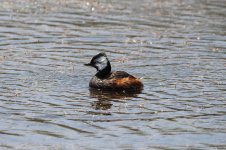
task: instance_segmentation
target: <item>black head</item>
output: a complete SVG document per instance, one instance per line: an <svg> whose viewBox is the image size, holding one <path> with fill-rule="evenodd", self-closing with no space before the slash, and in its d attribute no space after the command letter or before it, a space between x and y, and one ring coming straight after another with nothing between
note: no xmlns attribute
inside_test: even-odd
<svg viewBox="0 0 226 150"><path fill-rule="evenodd" d="M84 65L89 66L91 66L97 69L97 71L98 71L96 75L99 77L104 77L109 74L110 74L111 70L111 66L106 54L104 53L100 53L98 54L91 59L90 63Z"/></svg>

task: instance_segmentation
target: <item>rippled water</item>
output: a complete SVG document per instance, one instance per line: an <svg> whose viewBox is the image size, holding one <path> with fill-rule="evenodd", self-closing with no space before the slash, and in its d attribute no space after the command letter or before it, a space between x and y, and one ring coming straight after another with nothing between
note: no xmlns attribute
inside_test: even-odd
<svg viewBox="0 0 226 150"><path fill-rule="evenodd" d="M85 1L81 0L24 0L20 1L6 0L0 0L0 7L0 149L41 149L45 150L60 149L158 149L226 149L226 50L226 6L224 0L155 0L151 1L147 0L121 1L89 0ZM106 52L111 61L114 70L124 70L138 77L142 77L145 87L142 93L133 93L123 94L89 90L88 83L96 69L84 67L83 64L89 62L92 56L100 52Z"/></svg>

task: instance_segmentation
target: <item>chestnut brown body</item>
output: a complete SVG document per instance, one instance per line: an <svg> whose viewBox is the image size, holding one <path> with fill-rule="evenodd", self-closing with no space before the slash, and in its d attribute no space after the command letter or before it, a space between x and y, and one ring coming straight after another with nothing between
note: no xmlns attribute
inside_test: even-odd
<svg viewBox="0 0 226 150"><path fill-rule="evenodd" d="M110 73L110 75L103 78L99 78L99 77L95 75L90 81L89 86L92 88L106 89L121 90L141 90L143 89L143 85L140 79L138 79L131 75L125 72L121 71L118 71Z"/></svg>

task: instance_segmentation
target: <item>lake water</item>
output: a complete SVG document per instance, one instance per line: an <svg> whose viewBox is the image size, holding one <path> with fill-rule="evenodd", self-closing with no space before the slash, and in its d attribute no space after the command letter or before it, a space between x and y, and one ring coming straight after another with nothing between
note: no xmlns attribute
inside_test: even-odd
<svg viewBox="0 0 226 150"><path fill-rule="evenodd" d="M93 150L120 149L130 150L157 149L226 149L226 5L224 0L132 0L115 1L99 0L24 0L20 1L8 0L0 0L0 150L10 149L23 150L62 150L85 149ZM121 94L116 92L111 93L102 91L90 90L88 84L91 78L97 70L82 65L89 62L91 58L99 52L105 52L108 56L114 70L122 70L141 78L144 84L144 90L140 93Z"/></svg>

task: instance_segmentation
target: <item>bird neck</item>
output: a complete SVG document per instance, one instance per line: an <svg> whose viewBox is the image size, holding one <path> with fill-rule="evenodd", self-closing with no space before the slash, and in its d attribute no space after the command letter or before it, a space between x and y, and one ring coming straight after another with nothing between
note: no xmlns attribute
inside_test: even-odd
<svg viewBox="0 0 226 150"><path fill-rule="evenodd" d="M108 60L106 67L105 67L102 69L98 70L98 72L96 74L97 77L100 78L104 78L109 75L110 75L111 71L111 65L109 61Z"/></svg>

